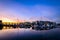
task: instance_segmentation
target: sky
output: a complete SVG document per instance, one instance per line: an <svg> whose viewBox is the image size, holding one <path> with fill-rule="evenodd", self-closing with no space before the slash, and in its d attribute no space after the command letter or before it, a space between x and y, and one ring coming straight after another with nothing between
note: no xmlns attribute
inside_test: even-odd
<svg viewBox="0 0 60 40"><path fill-rule="evenodd" d="M11 21L9 20L14 21L19 21L17 20L22 21L34 21L39 20L50 21L59 22L60 24L60 0L0 0L0 19L5 20L9 19L7 20Z"/></svg>

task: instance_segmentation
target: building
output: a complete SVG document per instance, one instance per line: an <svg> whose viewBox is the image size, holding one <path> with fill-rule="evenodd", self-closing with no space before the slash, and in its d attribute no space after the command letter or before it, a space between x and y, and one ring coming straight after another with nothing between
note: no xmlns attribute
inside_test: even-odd
<svg viewBox="0 0 60 40"><path fill-rule="evenodd" d="M4 28L3 27L2 20L0 20L0 29Z"/></svg>

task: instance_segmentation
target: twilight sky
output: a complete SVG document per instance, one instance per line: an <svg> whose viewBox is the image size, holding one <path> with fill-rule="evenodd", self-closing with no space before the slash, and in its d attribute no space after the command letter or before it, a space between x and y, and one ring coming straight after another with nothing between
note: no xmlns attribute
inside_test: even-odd
<svg viewBox="0 0 60 40"><path fill-rule="evenodd" d="M15 21L17 21L17 17L20 21L30 21L41 20L45 20L48 21L46 20L51 21L60 22L60 1L58 0L7 0L9 1L5 0L1 0L0 3L0 19L4 20L7 19Z"/></svg>

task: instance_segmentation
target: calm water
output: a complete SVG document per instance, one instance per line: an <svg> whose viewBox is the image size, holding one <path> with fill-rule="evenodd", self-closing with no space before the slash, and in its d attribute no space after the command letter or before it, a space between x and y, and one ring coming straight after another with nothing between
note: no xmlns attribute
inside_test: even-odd
<svg viewBox="0 0 60 40"><path fill-rule="evenodd" d="M27 40L32 39L38 39L36 40L41 39L55 39L53 40L58 39L60 39L60 28L57 28L49 30L40 30L36 31L38 30L33 30L30 28L31 29L19 28L15 28L15 29L11 27L9 30L9 28L5 29L7 28L2 28L4 29L0 30L0 39L9 39L16 40L14 39L18 40L20 39L24 40L22 39L26 40L29 39Z"/></svg>

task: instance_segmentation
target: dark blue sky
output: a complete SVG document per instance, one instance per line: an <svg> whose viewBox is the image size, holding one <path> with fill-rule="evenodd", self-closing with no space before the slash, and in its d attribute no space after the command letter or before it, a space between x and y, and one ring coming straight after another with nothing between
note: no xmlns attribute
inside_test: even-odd
<svg viewBox="0 0 60 40"><path fill-rule="evenodd" d="M58 22L60 22L60 18L59 20L60 16L60 0L7 0L9 1L5 0L1 0L3 1L0 1L0 16L2 16L6 17L7 16L9 18L15 19L14 18L16 19L17 18L21 20L30 20L28 19L35 20L41 20L42 17L42 20L50 20Z"/></svg>

